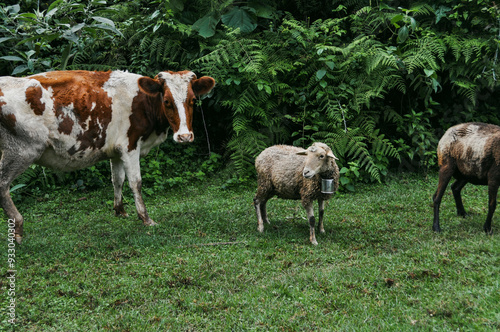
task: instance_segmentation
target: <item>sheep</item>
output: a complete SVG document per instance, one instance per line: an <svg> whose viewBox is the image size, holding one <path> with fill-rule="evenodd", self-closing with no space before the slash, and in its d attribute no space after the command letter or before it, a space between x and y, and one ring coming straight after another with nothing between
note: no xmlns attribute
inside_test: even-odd
<svg viewBox="0 0 500 332"><path fill-rule="evenodd" d="M468 182L478 185L488 185L489 200L487 217L483 229L488 234L492 233L491 223L497 202L497 194L500 183L500 127L495 125L482 123L463 123L452 127L447 130L439 142L437 150L438 162L440 167L438 187L433 197L434 217L432 229L436 232L440 232L439 217L439 210L442 197L452 176L457 180L451 186L456 205L457 213L460 217L466 215L461 196L461 191Z"/></svg>
<svg viewBox="0 0 500 332"><path fill-rule="evenodd" d="M337 159L327 145L323 143L315 142L307 150L292 146L278 145L267 148L256 158L255 165L258 177L258 188L254 201L258 222L258 231L263 233L264 227L263 221L269 222L267 217L266 204L269 199L274 196L285 199L301 200L302 204L306 211L310 227L310 242L314 245L318 244L315 235L315 220L313 208L313 201L317 199L319 207L319 229L321 233L325 232L323 224L324 210L324 202L331 198L332 194L321 193L321 185L322 179L333 179L334 191L338 190L339 170L335 160Z"/></svg>

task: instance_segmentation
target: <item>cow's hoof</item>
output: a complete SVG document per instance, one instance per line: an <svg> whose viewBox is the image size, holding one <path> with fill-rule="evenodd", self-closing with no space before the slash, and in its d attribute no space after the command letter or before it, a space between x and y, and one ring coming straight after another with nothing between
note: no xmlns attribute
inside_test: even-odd
<svg viewBox="0 0 500 332"><path fill-rule="evenodd" d="M489 229L485 227L483 227L484 230L487 235L493 235L493 231L491 227Z"/></svg>
<svg viewBox="0 0 500 332"><path fill-rule="evenodd" d="M145 224L143 225L148 226L155 226L159 224L153 221L154 220L150 220L143 223Z"/></svg>
<svg viewBox="0 0 500 332"><path fill-rule="evenodd" d="M432 229L434 232L440 233L441 232L441 228L439 227L437 227L433 226Z"/></svg>
<svg viewBox="0 0 500 332"><path fill-rule="evenodd" d="M15 239L18 244L21 244L22 242L22 236L21 236L17 234L15 234Z"/></svg>
<svg viewBox="0 0 500 332"><path fill-rule="evenodd" d="M258 226L258 230L261 234L264 230L264 225L263 224L259 224Z"/></svg>

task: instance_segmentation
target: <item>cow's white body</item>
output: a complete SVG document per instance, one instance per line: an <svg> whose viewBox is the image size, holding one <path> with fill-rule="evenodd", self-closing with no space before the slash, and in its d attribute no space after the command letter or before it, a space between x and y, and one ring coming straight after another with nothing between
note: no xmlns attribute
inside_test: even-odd
<svg viewBox="0 0 500 332"><path fill-rule="evenodd" d="M87 167L105 159L110 159L111 163L115 193L115 212L125 216L121 195L125 174L134 194L138 215L146 225L156 224L148 217L141 194L140 158L166 139L169 126L173 129L175 142L191 142L194 138L192 131L192 107L195 96L206 94L212 89L215 83L211 77L196 78L193 72L162 72L154 79L122 71L106 72L69 71L44 73L24 78L0 77L0 151L2 155L0 162L0 202L8 217L16 220L16 239L21 242L23 220L10 198L9 189L11 181L33 163L63 171L70 171Z"/></svg>

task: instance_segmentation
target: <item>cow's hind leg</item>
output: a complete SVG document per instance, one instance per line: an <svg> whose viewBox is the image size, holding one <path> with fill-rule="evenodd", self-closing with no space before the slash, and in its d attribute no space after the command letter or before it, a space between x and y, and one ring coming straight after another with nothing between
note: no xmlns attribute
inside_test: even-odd
<svg viewBox="0 0 500 332"><path fill-rule="evenodd" d="M112 159L111 162L112 180L114 188L114 208L116 216L122 216L126 217L128 216L124 208L123 203L122 191L125 178L125 169L123 161L119 159Z"/></svg>
<svg viewBox="0 0 500 332"><path fill-rule="evenodd" d="M15 233L14 231L15 238L18 243L22 243L23 229L23 223L24 221L22 216L17 209L10 195L10 186L13 180L21 174L32 164L36 157L28 154L22 155L18 153L12 153L10 149L1 151L0 166L0 204L8 218L14 221L15 225ZM29 151L32 149L21 149L18 151Z"/></svg>
<svg viewBox="0 0 500 332"><path fill-rule="evenodd" d="M488 212L486 221L483 227L484 231L488 234L492 234L492 229L491 224L493 215L495 211L497 203L497 199L498 189L500 184L496 181L489 180L491 181L488 184L488 193L489 197Z"/></svg>
<svg viewBox="0 0 500 332"><path fill-rule="evenodd" d="M454 182L451 186L452 192L455 200L457 212L458 215L461 216L465 217L466 213L463 204L461 195L461 191L463 188L468 182L467 180L462 179Z"/></svg>
<svg viewBox="0 0 500 332"><path fill-rule="evenodd" d="M453 170L454 166L450 162L446 162L441 167L439 171L439 177L438 188L433 196L433 200L434 216L433 225L432 229L436 232L440 232L441 230L439 222L439 211L442 198L451 178L453 174Z"/></svg>
<svg viewBox="0 0 500 332"><path fill-rule="evenodd" d="M139 152L136 151L134 154L122 156L122 160L124 165L125 172L131 189L133 193L137 212L139 218L143 221L144 225L148 226L152 226L157 225L149 216L146 210L145 204L143 200L141 191L142 187L142 181L140 171L140 159Z"/></svg>

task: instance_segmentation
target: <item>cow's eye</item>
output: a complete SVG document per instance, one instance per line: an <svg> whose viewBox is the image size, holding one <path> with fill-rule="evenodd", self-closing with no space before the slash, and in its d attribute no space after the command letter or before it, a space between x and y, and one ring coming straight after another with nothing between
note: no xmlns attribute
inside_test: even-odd
<svg viewBox="0 0 500 332"><path fill-rule="evenodd" d="M165 107L170 108L172 108L172 104L170 100L165 100Z"/></svg>

